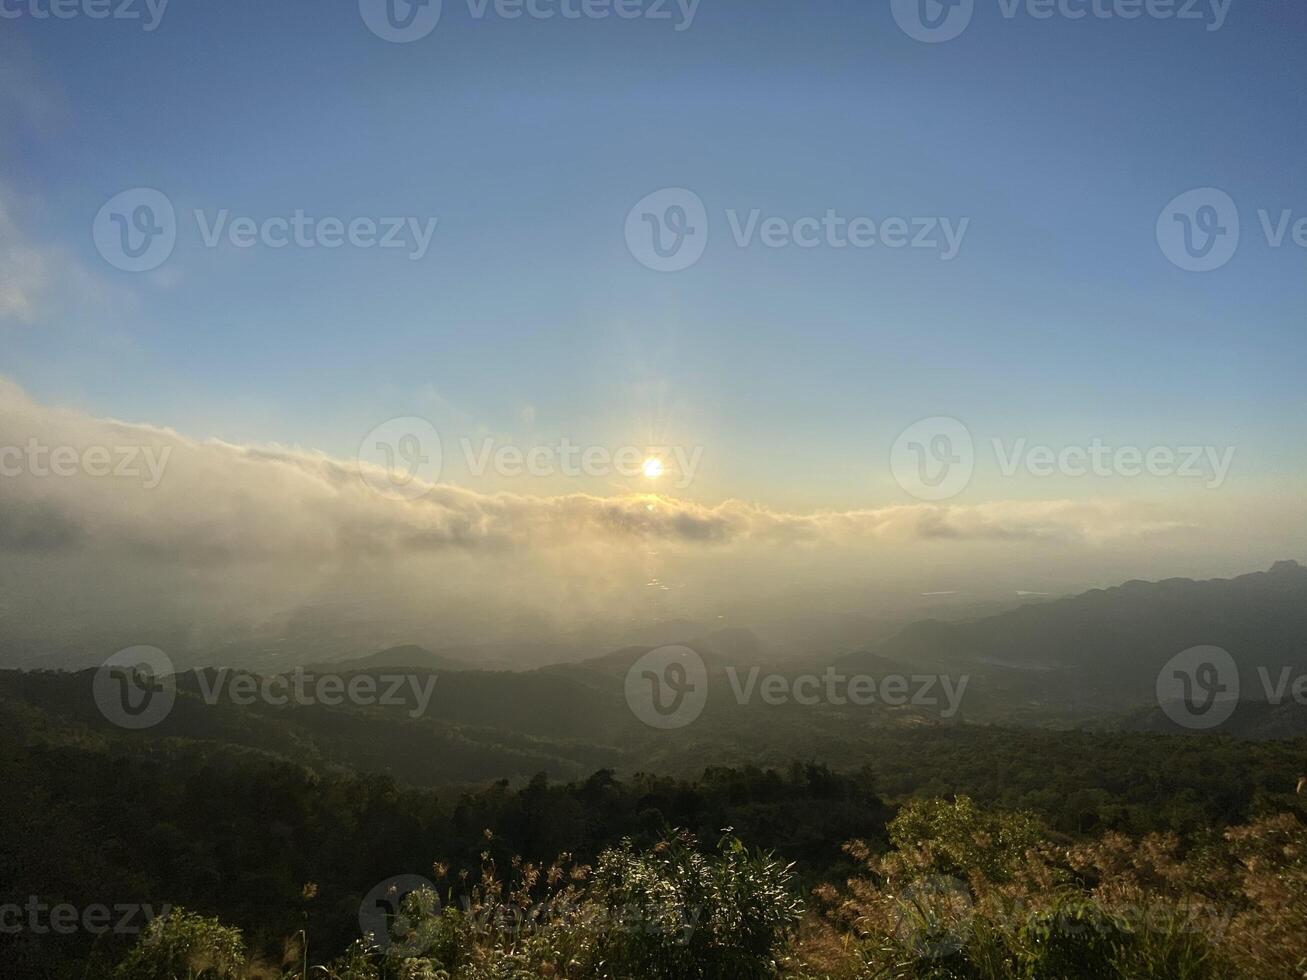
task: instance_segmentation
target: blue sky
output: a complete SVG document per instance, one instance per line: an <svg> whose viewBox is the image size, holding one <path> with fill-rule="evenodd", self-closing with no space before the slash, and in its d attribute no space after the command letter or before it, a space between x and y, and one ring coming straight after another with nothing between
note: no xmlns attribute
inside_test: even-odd
<svg viewBox="0 0 1307 980"><path fill-rule="evenodd" d="M446 0L439 26L419 42L389 44L368 31L355 4L172 2L154 32L120 21L1 19L0 188L22 246L48 256L58 271L22 320L0 321L4 373L40 400L238 443L275 441L348 456L366 431L392 415L427 415L447 438L489 432L516 441L672 441L705 446L704 473L686 494L708 504L733 496L792 509L873 507L908 500L883 462L897 433L918 418L941 415L963 419L978 439L1238 445L1236 494L1282 493L1303 475L1306 249L1263 241L1256 209L1307 215L1307 120L1301 54L1307 7L1234 0L1219 31L1196 21L1004 17L998 0L978 0L970 27L948 43L920 43L899 30L886 3L702 0L688 30L655 21L474 18L463 0ZM203 247L192 210L254 216L438 216L430 250L417 262L398 250ZM928 250L735 247L723 214L759 209L764 216L969 217L964 246L951 262ZM176 250L156 272L122 273L97 255L89 230L99 208L118 192L143 185L164 191L180 216ZM682 273L654 273L632 258L622 235L628 210L643 196L664 187L689 187L706 203L711 230L704 258ZM1185 272L1167 261L1153 233L1158 214L1178 193L1212 185L1238 205L1244 239L1230 264L1210 273ZM980 467L969 500L1089 493L1089 487L999 480ZM1138 496L1174 491L1136 482L1123 489Z"/></svg>

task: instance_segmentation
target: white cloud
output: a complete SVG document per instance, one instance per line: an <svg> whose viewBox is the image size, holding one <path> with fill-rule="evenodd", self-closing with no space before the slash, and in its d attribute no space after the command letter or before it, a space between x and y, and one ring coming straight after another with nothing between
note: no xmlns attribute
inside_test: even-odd
<svg viewBox="0 0 1307 980"><path fill-rule="evenodd" d="M944 587L979 595L1036 584L1042 592L1175 574L1238 573L1301 550L1304 531L1293 507L1208 493L1154 500L1069 500L895 505L802 514L734 499L711 504L662 497L576 493L547 496L527 478L520 493L484 493L438 484L419 500L392 500L369 489L354 461L300 449L193 440L167 428L116 421L39 403L0 377L0 469L28 445L146 449L167 462L156 487L145 489L148 472L136 477L0 475L0 613L8 663L96 662L122 646L148 642L189 658L317 657L326 649L358 652L395 643L571 642L580 635L622 638L632 626L671 620L768 622L784 636L798 637L822 611L899 612L904 597Z"/></svg>
<svg viewBox="0 0 1307 980"><path fill-rule="evenodd" d="M99 550L194 564L233 561L300 560L457 550L505 552L650 541L690 548L717 548L748 544L785 546L854 545L916 540L1089 541L1170 531L1181 525L1152 506L1118 502L1036 501L956 505L910 504L837 512L789 513L734 499L713 505L647 495L598 496L576 493L547 497L508 493L486 494L450 485L433 485L421 500L395 500L375 492L361 479L358 463L304 450L192 440L168 429L129 424L36 404L13 384L0 383L0 446L23 447L33 438L42 446L106 447L115 459L136 450L135 476L36 476L26 472L0 480L0 544L31 549ZM151 461L167 463L157 476L151 475Z"/></svg>

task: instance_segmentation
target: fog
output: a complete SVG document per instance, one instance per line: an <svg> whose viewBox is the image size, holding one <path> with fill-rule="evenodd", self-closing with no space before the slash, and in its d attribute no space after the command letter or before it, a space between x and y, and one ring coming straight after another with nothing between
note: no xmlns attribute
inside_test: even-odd
<svg viewBox="0 0 1307 980"><path fill-rule="evenodd" d="M522 666L595 655L623 643L683 639L725 628L752 629L772 656L802 656L815 646L863 643L917 615L965 615L1017 600L1017 591L1058 594L1131 578L1236 574L1296 554L1295 539L1271 509L1223 499L1220 511L1202 499L995 501L950 505L892 503L854 511L790 513L739 500L707 502L662 495L487 494L449 485L427 485L418 499L394 499L361 477L368 465L293 446L245 446L192 438L157 424L127 423L37 402L12 383L0 381L0 608L5 666L78 666L96 663L120 647L146 642L164 648L179 661L272 665L366 653L397 643L469 647L490 666Z"/></svg>

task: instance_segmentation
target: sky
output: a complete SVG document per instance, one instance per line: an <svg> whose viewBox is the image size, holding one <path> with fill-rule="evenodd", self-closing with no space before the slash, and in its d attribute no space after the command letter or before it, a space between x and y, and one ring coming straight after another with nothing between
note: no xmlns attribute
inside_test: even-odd
<svg viewBox="0 0 1307 980"><path fill-rule="evenodd" d="M948 590L960 574L1066 587L1165 574L1230 574L1303 553L1307 259L1307 188L1301 5L1240 0L1183 5L1112 0L814 3L624 0L630 18L588 16L612 4L538 0L536 16L476 0L391 9L430 32L389 41L384 3L128 3L138 19L91 17L97 0L66 0L65 18L46 16L50 0L0 0L0 396L12 445L73 419L82 443L114 420L176 434L179 461L207 446L190 494L174 489L12 478L0 489L44 514L58 498L85 535L86 572L123 558L188 566L252 560L234 541L284 523L285 471L227 489L228 450L298 472L304 459L356 461L386 442L404 457L415 418L439 435L439 468L423 443L424 487L486 495L459 524L535 554L578 499L587 527L611 531L612 513L655 493L674 541L767 541L783 552L761 568L798 560L778 524L844 547L908 514L918 531L862 554L801 559L843 578L850 562L881 582L910 567L913 588ZM236 227L296 216L392 226L397 247L287 243L283 224L238 247ZM147 271L127 271L117 233L132 233L142 187L172 208L173 249ZM612 458L632 446L636 467L568 469L560 444ZM485 517L501 494L528 499L530 534ZM339 517L311 508L303 539L343 541ZM384 491L373 502L408 530L415 500ZM1077 465L1097 445L1129 451L1097 474ZM1201 246L1216 217L1215 253L1176 245L1188 219ZM950 483L912 480L944 461L966 469ZM167 542L129 539L123 506ZM757 574L739 577L739 589L782 591L790 572L763 586ZM541 448L534 473L513 466L512 450ZM656 251L689 225L669 272ZM1072 454L1047 471L1030 447ZM548 606L576 606L580 579ZM920 243L894 246L894 218ZM855 218L876 242L849 243ZM1131 452L1161 461L1138 476ZM302 539L276 553L306 562ZM649 456L667 467L655 480L641 470ZM919 18L947 17L944 40Z"/></svg>

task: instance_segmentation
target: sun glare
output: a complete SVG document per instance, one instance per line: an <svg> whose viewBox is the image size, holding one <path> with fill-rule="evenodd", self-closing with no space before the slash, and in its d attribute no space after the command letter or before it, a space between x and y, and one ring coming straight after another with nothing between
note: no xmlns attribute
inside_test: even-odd
<svg viewBox="0 0 1307 980"><path fill-rule="evenodd" d="M650 458L645 460L642 467L644 476L649 479L656 479L664 474L664 466L661 460L656 458Z"/></svg>

